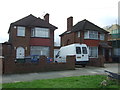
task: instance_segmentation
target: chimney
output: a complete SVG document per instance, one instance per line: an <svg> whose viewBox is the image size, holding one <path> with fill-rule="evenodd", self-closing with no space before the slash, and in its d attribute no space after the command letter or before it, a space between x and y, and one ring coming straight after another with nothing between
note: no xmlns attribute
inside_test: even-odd
<svg viewBox="0 0 120 90"><path fill-rule="evenodd" d="M70 31L72 29L73 23L73 17L72 16L68 18L67 19L67 31Z"/></svg>
<svg viewBox="0 0 120 90"><path fill-rule="evenodd" d="M49 14L48 13L44 16L44 20L48 23L49 23Z"/></svg>

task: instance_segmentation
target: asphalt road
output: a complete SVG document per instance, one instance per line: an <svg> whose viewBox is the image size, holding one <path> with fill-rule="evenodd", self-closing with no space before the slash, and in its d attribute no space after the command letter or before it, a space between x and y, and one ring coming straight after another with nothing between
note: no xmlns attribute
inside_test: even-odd
<svg viewBox="0 0 120 90"><path fill-rule="evenodd" d="M13 82L28 81L40 79L49 79L53 78L68 77L73 76L88 75L96 75L100 74L107 75L104 71L105 70L112 71L110 72L118 73L118 65L117 63L113 63L111 64L105 64L105 67L95 67L87 66L83 68L81 67L78 68L78 67L74 70L59 71L45 72L34 73L22 74L7 75L3 75L2 78L2 83L9 83Z"/></svg>

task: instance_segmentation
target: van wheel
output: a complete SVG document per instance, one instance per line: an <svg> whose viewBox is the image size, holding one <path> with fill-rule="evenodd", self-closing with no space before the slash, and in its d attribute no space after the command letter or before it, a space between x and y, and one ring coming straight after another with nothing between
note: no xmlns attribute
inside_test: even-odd
<svg viewBox="0 0 120 90"><path fill-rule="evenodd" d="M85 67L87 65L82 65L82 67Z"/></svg>

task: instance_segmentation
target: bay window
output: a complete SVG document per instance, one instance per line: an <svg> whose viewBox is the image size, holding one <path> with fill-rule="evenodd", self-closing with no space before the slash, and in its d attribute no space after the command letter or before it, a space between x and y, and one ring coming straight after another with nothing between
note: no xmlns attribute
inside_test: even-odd
<svg viewBox="0 0 120 90"><path fill-rule="evenodd" d="M41 28L35 27L37 28L32 28L31 31L31 37L38 37L49 38L50 37L49 33L50 35L50 32L48 28Z"/></svg>
<svg viewBox="0 0 120 90"><path fill-rule="evenodd" d="M49 47L41 46L31 46L31 50L30 51L31 55L44 55L48 57L49 57Z"/></svg>
<svg viewBox="0 0 120 90"><path fill-rule="evenodd" d="M104 40L105 38L105 34L100 34L100 40Z"/></svg>
<svg viewBox="0 0 120 90"><path fill-rule="evenodd" d="M98 56L98 47L91 47L90 45L89 50L89 57L92 58L97 58Z"/></svg>
<svg viewBox="0 0 120 90"><path fill-rule="evenodd" d="M98 39L98 32L96 31L85 31L84 34L84 38L87 39Z"/></svg>

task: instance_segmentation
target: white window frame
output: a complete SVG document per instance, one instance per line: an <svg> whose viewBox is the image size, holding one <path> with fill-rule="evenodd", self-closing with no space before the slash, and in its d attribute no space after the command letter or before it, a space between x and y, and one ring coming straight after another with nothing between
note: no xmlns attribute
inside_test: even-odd
<svg viewBox="0 0 120 90"><path fill-rule="evenodd" d="M93 39L98 40L98 32L96 31L85 31L84 34L84 39ZM95 33L96 33L96 34L95 35ZM94 37L91 37L92 36ZM96 37L95 38L95 36L96 36Z"/></svg>
<svg viewBox="0 0 120 90"><path fill-rule="evenodd" d="M32 55L47 55L45 56L49 57L50 51L49 53L50 49L50 48L46 46L31 46L30 53Z"/></svg>
<svg viewBox="0 0 120 90"><path fill-rule="evenodd" d="M50 36L50 30L48 28L44 28L34 27L36 28L32 28L31 31L31 37L36 37L49 38Z"/></svg>
<svg viewBox="0 0 120 90"><path fill-rule="evenodd" d="M25 27L21 26L18 26L17 29L17 36L25 36Z"/></svg>
<svg viewBox="0 0 120 90"><path fill-rule="evenodd" d="M89 31L85 31L84 34L84 39L88 39L89 37Z"/></svg>
<svg viewBox="0 0 120 90"><path fill-rule="evenodd" d="M77 32L77 37L80 37L80 31Z"/></svg>
<svg viewBox="0 0 120 90"><path fill-rule="evenodd" d="M97 54L96 57L92 56L94 57L90 56L91 52L91 48L94 47L94 46L89 46L89 58L98 58L98 47L95 46L96 48L96 53L95 50L92 50L92 52Z"/></svg>
<svg viewBox="0 0 120 90"><path fill-rule="evenodd" d="M100 40L105 40L105 34L100 34Z"/></svg>
<svg viewBox="0 0 120 90"><path fill-rule="evenodd" d="M89 38L92 39L98 39L98 32L96 31L89 31Z"/></svg>

